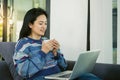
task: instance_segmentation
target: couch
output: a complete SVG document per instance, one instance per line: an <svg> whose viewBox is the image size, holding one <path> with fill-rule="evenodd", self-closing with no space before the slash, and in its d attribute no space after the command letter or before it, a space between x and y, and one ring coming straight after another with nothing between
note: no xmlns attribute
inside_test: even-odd
<svg viewBox="0 0 120 80"><path fill-rule="evenodd" d="M17 74L17 73L13 64L12 57L14 52L14 48L16 43L14 42L0 42L0 54L3 58L5 60L0 61L0 80L23 80L23 78ZM93 70L90 72L96 75L102 79L105 80L120 80L120 65L116 64L99 63L98 63L96 63ZM72 70L75 63L75 61L71 61L67 60L68 65L67 69L70 70Z"/></svg>

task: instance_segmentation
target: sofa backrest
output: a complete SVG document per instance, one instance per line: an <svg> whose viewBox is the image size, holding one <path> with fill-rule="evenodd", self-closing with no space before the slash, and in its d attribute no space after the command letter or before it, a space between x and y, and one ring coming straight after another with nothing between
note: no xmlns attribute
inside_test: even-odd
<svg viewBox="0 0 120 80"><path fill-rule="evenodd" d="M2 57L5 59L6 62L9 63L11 62L14 61L11 59L14 53L14 48L15 48L15 45L16 43L15 42L0 42L0 53ZM9 65L9 64L8 65Z"/></svg>
<svg viewBox="0 0 120 80"><path fill-rule="evenodd" d="M13 57L15 45L17 43L13 42L0 42L0 54L4 59L6 62L8 66L12 76L14 79L15 80L22 80L22 77L19 76L16 71L14 66L12 57Z"/></svg>

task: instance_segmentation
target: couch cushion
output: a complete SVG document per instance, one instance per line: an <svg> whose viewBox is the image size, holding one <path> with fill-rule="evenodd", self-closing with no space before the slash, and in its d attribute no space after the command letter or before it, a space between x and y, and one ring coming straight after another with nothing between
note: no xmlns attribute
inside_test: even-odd
<svg viewBox="0 0 120 80"><path fill-rule="evenodd" d="M17 43L13 42L0 42L0 53L5 60L8 65L10 71L12 76L13 76L14 80L22 80L22 76L21 78L17 73L13 64L13 59L12 59L14 52L15 44Z"/></svg>
<svg viewBox="0 0 120 80"><path fill-rule="evenodd" d="M8 68L8 66L5 61L0 61L0 80L13 80L13 79Z"/></svg>

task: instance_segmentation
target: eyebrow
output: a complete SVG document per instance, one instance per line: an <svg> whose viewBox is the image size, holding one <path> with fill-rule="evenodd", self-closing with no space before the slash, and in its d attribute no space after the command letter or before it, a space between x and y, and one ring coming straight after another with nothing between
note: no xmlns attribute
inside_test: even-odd
<svg viewBox="0 0 120 80"><path fill-rule="evenodd" d="M47 24L47 21L38 21L41 22L46 22Z"/></svg>

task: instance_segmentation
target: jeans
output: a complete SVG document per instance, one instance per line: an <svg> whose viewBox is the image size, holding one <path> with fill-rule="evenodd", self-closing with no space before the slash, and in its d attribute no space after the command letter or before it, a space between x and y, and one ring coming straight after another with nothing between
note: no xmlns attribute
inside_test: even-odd
<svg viewBox="0 0 120 80"><path fill-rule="evenodd" d="M94 75L94 74L91 74L91 73L86 73L73 80L103 80ZM39 77L32 79L32 80L47 80L47 79L45 79L43 76L39 76ZM31 80L31 79L28 79L28 80ZM49 80L49 79L48 80Z"/></svg>
<svg viewBox="0 0 120 80"><path fill-rule="evenodd" d="M90 73L86 73L82 75L76 79L74 80L103 80L99 78L93 74Z"/></svg>

